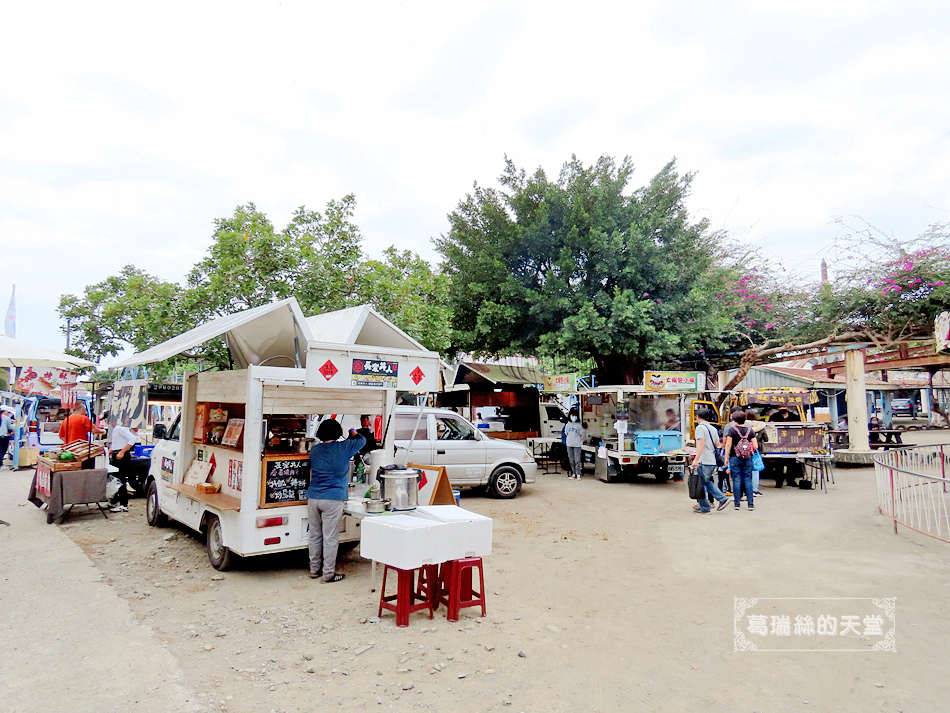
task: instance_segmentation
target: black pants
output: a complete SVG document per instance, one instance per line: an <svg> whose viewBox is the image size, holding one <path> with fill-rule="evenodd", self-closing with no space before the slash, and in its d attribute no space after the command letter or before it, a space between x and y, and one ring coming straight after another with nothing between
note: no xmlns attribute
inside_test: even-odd
<svg viewBox="0 0 950 713"><path fill-rule="evenodd" d="M110 460L112 465L118 468L118 473L114 474L122 482L118 491L109 504L116 505L128 506L128 495L127 486L131 461L131 450L120 458L118 455L120 451L112 452Z"/></svg>
<svg viewBox="0 0 950 713"><path fill-rule="evenodd" d="M0 467L2 467L4 458L8 449L9 444L12 436L4 436L0 438ZM11 463L11 467L15 467L13 463Z"/></svg>

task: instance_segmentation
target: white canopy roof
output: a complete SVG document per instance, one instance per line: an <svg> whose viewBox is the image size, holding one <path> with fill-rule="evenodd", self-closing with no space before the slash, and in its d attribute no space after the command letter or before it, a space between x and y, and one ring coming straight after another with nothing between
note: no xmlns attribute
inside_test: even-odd
<svg viewBox="0 0 950 713"><path fill-rule="evenodd" d="M417 350L428 351L426 348L377 312L368 304L358 306L309 317L306 321L315 341L325 343L376 346L413 351Z"/></svg>
<svg viewBox="0 0 950 713"><path fill-rule="evenodd" d="M242 369L252 365L289 366L305 366L308 342L313 339L304 317L294 297L212 320L156 346L134 355L112 367L116 368L153 363L165 360L187 351L217 337L223 337L230 351L235 368Z"/></svg>
<svg viewBox="0 0 950 713"><path fill-rule="evenodd" d="M94 362L23 342L6 336L0 336L0 367L11 368L30 366L46 368L69 369L78 369L97 366Z"/></svg>
<svg viewBox="0 0 950 713"><path fill-rule="evenodd" d="M215 319L147 350L129 357L112 368L153 363L168 359L217 337L223 337L230 349L235 369L242 369L252 365L288 366L306 367L308 344L346 345L376 347L431 354L426 348L377 312L368 304L305 318L294 297L281 301Z"/></svg>

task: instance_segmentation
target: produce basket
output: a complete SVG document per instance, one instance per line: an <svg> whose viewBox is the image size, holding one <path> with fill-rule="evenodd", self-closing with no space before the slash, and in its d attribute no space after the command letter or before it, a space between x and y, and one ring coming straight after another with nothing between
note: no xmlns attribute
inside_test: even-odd
<svg viewBox="0 0 950 713"><path fill-rule="evenodd" d="M69 471L78 470L82 469L82 460L61 461L57 458L52 458L45 456L39 456L37 459L38 463L46 464L52 472Z"/></svg>

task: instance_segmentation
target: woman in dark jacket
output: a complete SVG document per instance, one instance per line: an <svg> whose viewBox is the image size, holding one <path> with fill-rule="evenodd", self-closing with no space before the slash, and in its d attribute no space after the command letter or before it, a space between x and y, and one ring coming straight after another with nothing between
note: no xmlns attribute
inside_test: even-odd
<svg viewBox="0 0 950 713"><path fill-rule="evenodd" d="M339 422L334 419L327 419L319 425L316 436L319 442L312 447L310 454L311 481L307 491L309 530L310 577L314 579L322 577L322 581L327 583L341 581L346 575L334 573L339 540L339 525L343 515L344 505L348 498L348 478L351 458L365 445L365 439L351 430L351 438L340 442L343 432Z"/></svg>

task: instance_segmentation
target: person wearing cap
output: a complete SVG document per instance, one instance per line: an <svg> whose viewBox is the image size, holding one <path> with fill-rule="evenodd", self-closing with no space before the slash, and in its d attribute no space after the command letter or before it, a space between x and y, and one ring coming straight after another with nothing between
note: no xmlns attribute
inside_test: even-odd
<svg viewBox="0 0 950 713"><path fill-rule="evenodd" d="M9 444L14 432L13 419L13 412L5 407L0 410L0 468L3 468L3 463Z"/></svg>
<svg viewBox="0 0 950 713"><path fill-rule="evenodd" d="M130 426L127 421L113 429L110 445L110 463L118 469L116 476L121 482L119 489L111 501L110 512L128 512L128 495L127 486L131 464L132 449L139 441L137 433L138 428L134 425Z"/></svg>

